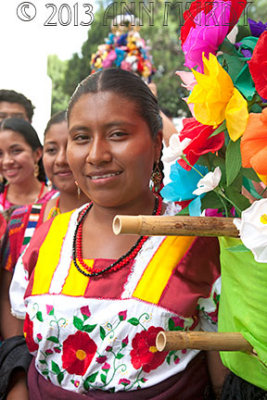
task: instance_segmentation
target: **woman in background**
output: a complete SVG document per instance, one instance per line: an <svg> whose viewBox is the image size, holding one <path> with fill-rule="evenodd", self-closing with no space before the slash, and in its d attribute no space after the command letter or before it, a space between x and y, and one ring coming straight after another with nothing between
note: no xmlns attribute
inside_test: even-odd
<svg viewBox="0 0 267 400"><path fill-rule="evenodd" d="M26 204L31 204L38 201L43 202L49 199L53 193L49 193L49 190L45 184L46 179L42 162L42 146L38 136L35 130L30 123L20 118L7 118L0 123L0 176L2 181L0 191L0 211L6 210L13 206L18 206Z"/></svg>

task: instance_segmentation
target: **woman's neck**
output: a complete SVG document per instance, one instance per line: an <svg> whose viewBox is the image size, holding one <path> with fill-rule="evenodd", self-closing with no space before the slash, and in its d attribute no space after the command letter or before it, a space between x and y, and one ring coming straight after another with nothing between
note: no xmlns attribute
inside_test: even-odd
<svg viewBox="0 0 267 400"><path fill-rule="evenodd" d="M89 201L87 197L83 194L81 193L80 197L78 199L77 193L73 194L73 193L60 192L59 207L61 213L67 212L72 210L78 208Z"/></svg>
<svg viewBox="0 0 267 400"><path fill-rule="evenodd" d="M147 195L141 196L133 201L119 207L102 207L94 203L92 208L89 214L89 219L91 219L90 223L94 222L94 224L105 226L112 227L113 218L117 215L152 215L155 204L155 195L151 192Z"/></svg>
<svg viewBox="0 0 267 400"><path fill-rule="evenodd" d="M23 182L10 184L8 186L7 196L7 200L11 203L17 205L30 204L36 201L37 200L41 190L42 186L42 184L37 178L33 177L32 179L28 179Z"/></svg>

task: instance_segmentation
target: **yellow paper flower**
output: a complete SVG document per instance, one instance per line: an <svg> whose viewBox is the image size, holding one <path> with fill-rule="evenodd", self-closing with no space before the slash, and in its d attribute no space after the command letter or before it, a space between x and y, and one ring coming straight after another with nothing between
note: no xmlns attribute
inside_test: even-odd
<svg viewBox="0 0 267 400"><path fill-rule="evenodd" d="M196 79L197 83L194 87L187 101L194 104L194 112L196 120L205 125L211 125L214 129L225 120L229 135L234 142L244 133L248 117L247 102L236 88L235 89L231 78L219 63L216 57L210 53L208 59L203 55L204 74L192 70Z"/></svg>

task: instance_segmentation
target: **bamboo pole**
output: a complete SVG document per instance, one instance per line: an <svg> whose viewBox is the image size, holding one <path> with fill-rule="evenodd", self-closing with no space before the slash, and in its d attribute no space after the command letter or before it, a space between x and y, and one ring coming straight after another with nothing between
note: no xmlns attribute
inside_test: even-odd
<svg viewBox="0 0 267 400"><path fill-rule="evenodd" d="M129 216L117 215L113 221L113 231L116 235L121 234L135 234L153 236L200 236L218 236L239 237L239 233L233 222L233 218L207 217L173 216L146 216L142 215L136 216Z"/></svg>
<svg viewBox="0 0 267 400"><path fill-rule="evenodd" d="M204 332L194 331L190 332L178 331L160 331L156 338L156 346L158 351L163 351L180 350L189 348L191 349L219 351L243 351L253 353L253 348L248 341L244 338L242 334L237 332Z"/></svg>

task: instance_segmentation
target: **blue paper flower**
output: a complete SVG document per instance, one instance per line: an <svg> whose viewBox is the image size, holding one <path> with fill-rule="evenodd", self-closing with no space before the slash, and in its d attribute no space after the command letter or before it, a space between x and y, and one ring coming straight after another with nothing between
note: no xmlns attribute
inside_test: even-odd
<svg viewBox="0 0 267 400"><path fill-rule="evenodd" d="M183 168L176 162L171 166L170 178L171 182L164 186L161 192L162 197L167 201L179 201L192 200L189 205L189 212L191 216L199 216L201 213L201 198L205 195L197 196L192 193L197 188L197 184L201 178L201 175L197 173L193 168L189 172ZM194 166L204 177L208 172L208 168L201 166L196 165Z"/></svg>

